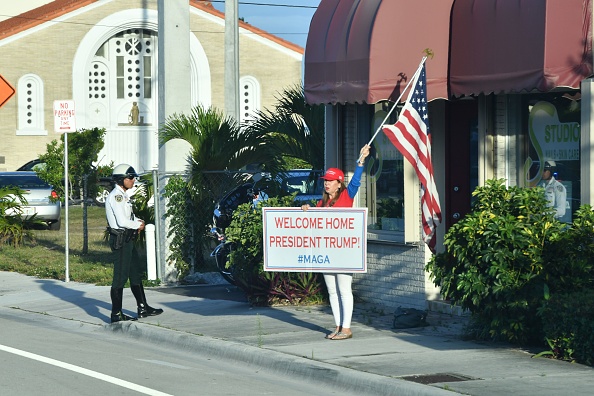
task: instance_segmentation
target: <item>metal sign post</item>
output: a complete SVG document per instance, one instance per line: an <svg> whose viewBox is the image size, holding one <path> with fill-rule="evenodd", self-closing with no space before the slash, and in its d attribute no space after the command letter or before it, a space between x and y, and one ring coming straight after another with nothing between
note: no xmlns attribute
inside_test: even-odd
<svg viewBox="0 0 594 396"><path fill-rule="evenodd" d="M54 122L55 132L60 133L65 133L64 140L64 171L65 177L64 182L65 200L65 281L69 283L69 230L68 223L69 213L68 211L69 203L68 156L68 132L76 132L75 121L75 106L74 101L70 100L61 101L57 99L54 103Z"/></svg>

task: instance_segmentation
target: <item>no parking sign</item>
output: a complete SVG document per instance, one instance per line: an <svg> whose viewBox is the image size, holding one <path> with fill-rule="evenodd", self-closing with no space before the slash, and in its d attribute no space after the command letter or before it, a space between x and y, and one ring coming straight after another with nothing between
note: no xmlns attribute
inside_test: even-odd
<svg viewBox="0 0 594 396"><path fill-rule="evenodd" d="M72 100L54 100L54 128L56 133L65 133L64 138L64 188L65 194L64 198L65 216L65 273L65 281L69 282L69 217L69 198L68 155L68 132L76 132L75 113L75 102Z"/></svg>
<svg viewBox="0 0 594 396"><path fill-rule="evenodd" d="M55 100L54 103L54 126L55 132L59 133L76 132L75 119L75 104L73 100Z"/></svg>

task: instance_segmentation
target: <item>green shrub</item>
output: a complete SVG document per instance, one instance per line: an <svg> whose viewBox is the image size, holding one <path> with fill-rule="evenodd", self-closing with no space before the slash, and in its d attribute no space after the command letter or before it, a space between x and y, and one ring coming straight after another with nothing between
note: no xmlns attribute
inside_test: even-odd
<svg viewBox="0 0 594 396"><path fill-rule="evenodd" d="M201 212L196 209L202 207L195 203L197 196L193 193L190 185L181 176L172 176L165 187L165 197L168 199L169 203L165 216L169 219L169 231L167 236L170 240L169 244L170 254L166 259L174 262L180 278L196 271L198 266L202 261L204 246L207 242L207 221L200 217Z"/></svg>
<svg viewBox="0 0 594 396"><path fill-rule="evenodd" d="M320 274L310 273L265 272L263 268L263 230L262 207L289 207L293 206L295 195L282 197L275 197L259 203L255 209L251 203L240 205L233 215L232 222L226 230L227 240L235 243L235 247L229 256L228 266L233 266L233 274L238 286L245 291L251 303L268 305L285 303L292 304L304 304L321 301L323 293L323 282Z"/></svg>
<svg viewBox="0 0 594 396"><path fill-rule="evenodd" d="M69 134L68 143L68 164L69 192L70 198L77 197L83 199L85 194L85 184L87 184L86 189L87 196L94 197L97 191L97 169L92 165L97 161L99 153L104 146L104 137L106 132L104 128L92 128L90 129L82 129L75 133ZM65 198L64 183L64 134L62 134L59 141L54 139L46 145L46 152L38 157L46 165L37 170L38 176L53 186L63 203Z"/></svg>
<svg viewBox="0 0 594 396"><path fill-rule="evenodd" d="M444 238L445 252L435 255L426 266L435 284L441 287L442 295L471 312L476 326L476 335L479 338L510 341L516 343L529 343L542 342L542 325L536 313L549 290L547 283L550 278L546 264L543 259L543 249L552 242L559 239L565 225L554 219L552 211L548 207L541 188L506 187L503 180L489 180L484 187L478 188L472 193L476 200L470 213L449 229Z"/></svg>
<svg viewBox="0 0 594 396"><path fill-rule="evenodd" d="M144 220L146 224L155 224L155 216L154 205L150 205L149 203L154 194L153 175L149 173L139 177L140 185L132 197L133 209L134 214L139 218ZM145 233L141 231L139 241L145 241Z"/></svg>
<svg viewBox="0 0 594 396"><path fill-rule="evenodd" d="M22 189L14 187L0 188L0 214L3 214L0 218L0 248L4 245L11 245L18 248L24 241L33 239L33 234L25 226L35 223L35 220L27 221L23 220L22 216L21 202L25 203L27 202Z"/></svg>
<svg viewBox="0 0 594 396"><path fill-rule="evenodd" d="M573 223L548 241L543 251L543 260L546 265L545 281L549 288L551 294L572 292L578 290L594 287L594 212L590 205L584 205L575 212Z"/></svg>
<svg viewBox="0 0 594 396"><path fill-rule="evenodd" d="M559 359L591 365L594 365L594 290L583 290L576 292L553 295L546 303L541 312L544 334L551 349L550 354Z"/></svg>
<svg viewBox="0 0 594 396"><path fill-rule="evenodd" d="M289 304L293 305L315 303L319 303L323 300L325 285L321 279L321 275L317 273L297 272L299 273L289 272L265 272L261 275L266 279L268 288L267 287L266 300L268 305L279 304Z"/></svg>

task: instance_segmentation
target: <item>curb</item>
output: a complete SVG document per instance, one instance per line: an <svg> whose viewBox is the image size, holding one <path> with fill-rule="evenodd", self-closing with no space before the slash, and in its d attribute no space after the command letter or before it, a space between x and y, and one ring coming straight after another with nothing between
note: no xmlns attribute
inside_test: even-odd
<svg viewBox="0 0 594 396"><path fill-rule="evenodd" d="M206 336L187 333L143 323L127 322L102 325L105 331L148 342L170 344L182 349L195 352L207 357L246 363L283 376L298 377L304 380L323 383L339 391L343 391L352 393L403 396L437 396L442 395L452 396L453 393L436 387L354 370L348 368L286 354L273 350L256 347L232 341L227 341Z"/></svg>

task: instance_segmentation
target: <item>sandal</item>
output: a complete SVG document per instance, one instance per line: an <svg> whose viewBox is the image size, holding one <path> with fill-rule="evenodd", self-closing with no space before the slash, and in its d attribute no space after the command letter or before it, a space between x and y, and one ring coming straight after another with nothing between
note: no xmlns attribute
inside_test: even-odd
<svg viewBox="0 0 594 396"><path fill-rule="evenodd" d="M335 340L343 340L352 338L353 334L352 333L348 333L338 332L335 336L330 339Z"/></svg>
<svg viewBox="0 0 594 396"><path fill-rule="evenodd" d="M340 333L338 330L334 330L334 331L330 333L325 336L326 339L334 339L335 336Z"/></svg>

